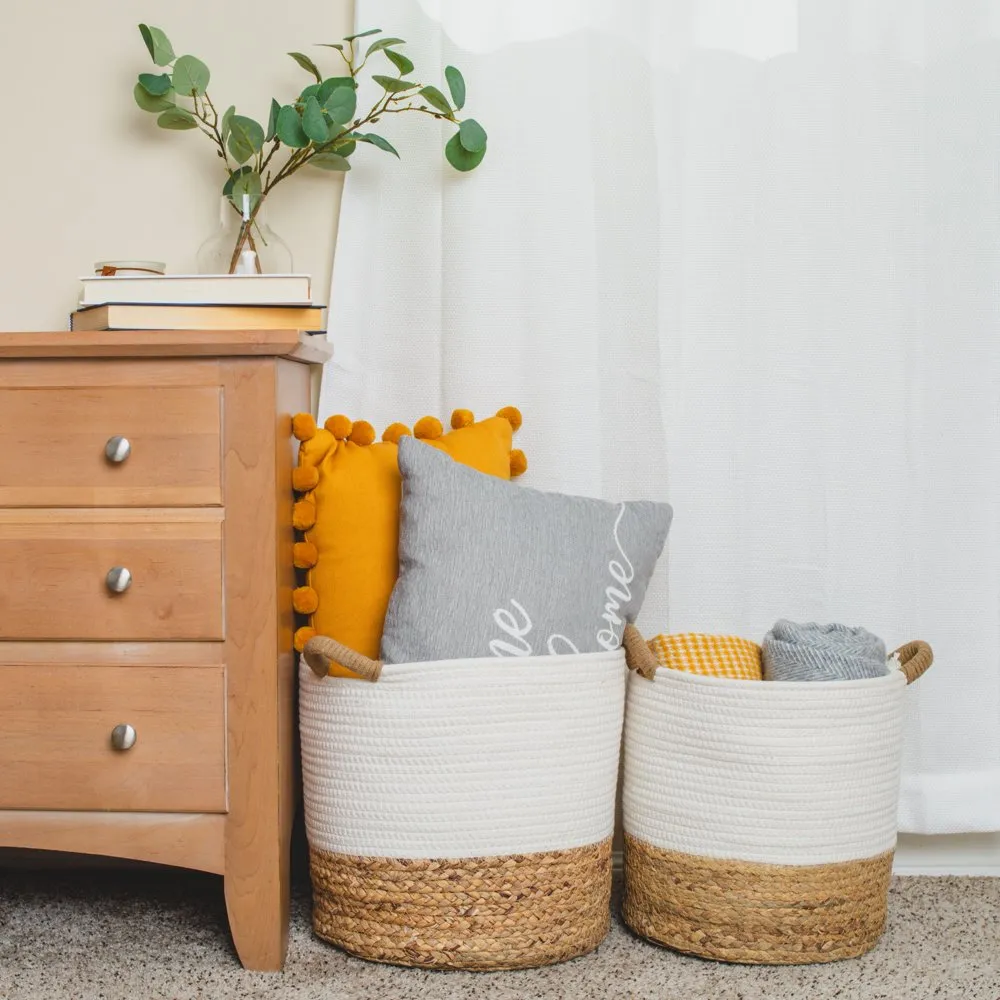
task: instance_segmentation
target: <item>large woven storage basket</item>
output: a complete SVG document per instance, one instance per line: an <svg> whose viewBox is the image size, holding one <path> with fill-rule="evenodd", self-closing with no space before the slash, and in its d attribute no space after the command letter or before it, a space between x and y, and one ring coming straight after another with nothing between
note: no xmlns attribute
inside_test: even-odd
<svg viewBox="0 0 1000 1000"><path fill-rule="evenodd" d="M620 652L506 659L487 658L371 667L377 684L341 677L319 677L303 662L300 672L300 711L305 811L314 895L313 924L316 935L365 959L430 968L498 969L531 967L569 959L596 948L609 929L612 832L626 681L624 654ZM313 639L305 650L309 661L320 674L327 667L317 650L330 640ZM325 651L352 670L366 668L328 644Z"/></svg>
<svg viewBox="0 0 1000 1000"><path fill-rule="evenodd" d="M828 961L860 955L872 948L883 931L896 834L904 690L932 661L927 644L913 642L899 651L903 666L882 678L837 682L748 682L652 668L629 678L624 746L625 920L638 934L680 951L731 962L789 964Z"/></svg>

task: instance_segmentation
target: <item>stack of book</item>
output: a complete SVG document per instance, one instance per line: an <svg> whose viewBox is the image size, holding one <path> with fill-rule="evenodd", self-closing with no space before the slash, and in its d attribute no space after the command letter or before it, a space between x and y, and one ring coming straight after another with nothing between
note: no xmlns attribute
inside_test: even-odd
<svg viewBox="0 0 1000 1000"><path fill-rule="evenodd" d="M264 330L293 329L311 333L324 332L324 307L312 304L310 276L294 274L262 274L258 275L168 275L88 276L81 279L83 286L79 307L70 317L70 329L76 332L118 330Z"/></svg>

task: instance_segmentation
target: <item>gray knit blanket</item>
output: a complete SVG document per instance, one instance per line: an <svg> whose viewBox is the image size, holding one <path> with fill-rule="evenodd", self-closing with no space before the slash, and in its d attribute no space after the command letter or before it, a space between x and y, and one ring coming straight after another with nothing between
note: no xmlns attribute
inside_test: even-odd
<svg viewBox="0 0 1000 1000"><path fill-rule="evenodd" d="M828 681L862 679L883 676L888 672L885 647L882 640L862 628L852 628L839 624L819 625L815 623L799 624L784 619L778 621L762 640L762 666L764 679L774 681Z"/></svg>

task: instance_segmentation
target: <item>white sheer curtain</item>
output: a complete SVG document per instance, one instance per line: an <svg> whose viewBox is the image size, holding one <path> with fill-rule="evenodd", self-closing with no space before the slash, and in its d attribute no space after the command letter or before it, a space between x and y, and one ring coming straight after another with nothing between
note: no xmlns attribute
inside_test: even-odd
<svg viewBox="0 0 1000 1000"><path fill-rule="evenodd" d="M997 281L1000 276L1000 0L618 0L422 0L357 0L359 27L380 26L406 38L418 70L429 77L447 62L461 66L469 85L468 109L490 132L488 157L476 172L459 176L443 163L440 135L423 120L390 131L404 160L357 155L346 187L331 297L331 335L338 356L324 380L321 413L344 412L382 425L464 405L485 413L511 402L523 408L529 485L597 495L668 498L676 510L669 548L640 623L648 630L732 631L759 639L777 616L864 624L893 644L920 636L935 645L937 664L912 692L901 823L910 832L1000 830L1000 340Z"/></svg>

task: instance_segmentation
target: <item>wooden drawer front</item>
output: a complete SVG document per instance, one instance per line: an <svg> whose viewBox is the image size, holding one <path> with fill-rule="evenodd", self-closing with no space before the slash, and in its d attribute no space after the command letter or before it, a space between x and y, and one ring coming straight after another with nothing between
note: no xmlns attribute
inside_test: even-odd
<svg viewBox="0 0 1000 1000"><path fill-rule="evenodd" d="M0 639L159 640L202 640L223 638L221 511L188 511L88 510L36 511L0 509ZM127 567L133 579L125 593L111 593L105 580L110 569Z"/></svg>
<svg viewBox="0 0 1000 1000"><path fill-rule="evenodd" d="M222 503L220 388L213 386L150 387L146 385L84 388L0 388L0 506L181 506L218 505ZM109 461L104 452L108 440L118 435L129 440L131 452L120 464Z"/></svg>
<svg viewBox="0 0 1000 1000"><path fill-rule="evenodd" d="M226 808L225 750L225 677L223 667L164 667L76 666L72 662L48 666L33 664L0 666L0 809L181 811L186 812L224 812ZM136 732L136 742L129 750L115 750L111 742L111 732L118 724L130 724Z"/></svg>

